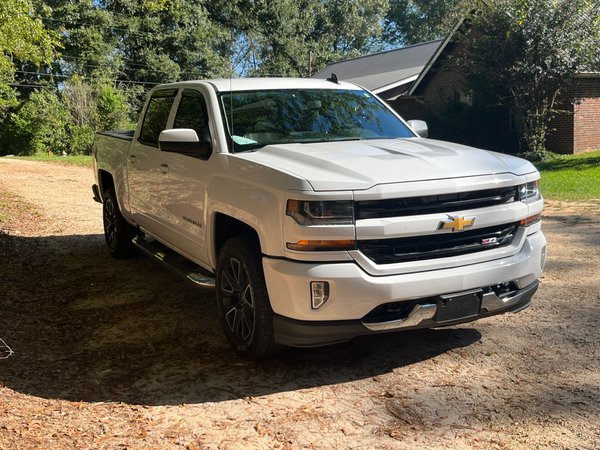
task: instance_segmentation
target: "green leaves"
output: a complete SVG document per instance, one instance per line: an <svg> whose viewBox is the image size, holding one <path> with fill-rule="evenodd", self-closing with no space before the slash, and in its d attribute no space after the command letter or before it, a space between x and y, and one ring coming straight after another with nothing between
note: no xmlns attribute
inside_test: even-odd
<svg viewBox="0 0 600 450"><path fill-rule="evenodd" d="M442 37L450 31L458 19L460 10L457 6L459 2L455 0L389 0L389 10L385 18L383 38L386 43L394 45L411 45L435 39Z"/></svg>
<svg viewBox="0 0 600 450"><path fill-rule="evenodd" d="M15 113L11 114L11 131L19 147L23 150L28 150L34 153L42 153L51 152L59 154L66 150L67 126L69 119L68 112L55 92L49 89L42 89L31 94L29 100Z"/></svg>
<svg viewBox="0 0 600 450"><path fill-rule="evenodd" d="M58 36L46 30L40 19L35 16L32 2L28 0L3 0L0 4L0 51L4 58L12 57L33 62L37 64L50 62L54 50L58 43Z"/></svg>
<svg viewBox="0 0 600 450"><path fill-rule="evenodd" d="M14 79L14 60L29 61L37 65L50 62L58 45L58 36L46 30L39 18L35 18L33 4L28 0L1 0L0 5L0 120L5 118L9 110L17 104L15 91L9 85Z"/></svg>
<svg viewBox="0 0 600 450"><path fill-rule="evenodd" d="M210 18L230 31L227 43L230 47L233 72L240 75L308 76L310 65L313 73L331 61L357 56L378 48L383 20L388 7L387 0L255 0L238 0L229 2L213 2L205 4Z"/></svg>

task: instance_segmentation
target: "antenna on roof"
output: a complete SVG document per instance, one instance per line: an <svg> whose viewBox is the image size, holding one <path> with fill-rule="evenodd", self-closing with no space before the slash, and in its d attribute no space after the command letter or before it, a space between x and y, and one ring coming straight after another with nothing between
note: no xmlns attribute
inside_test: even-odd
<svg viewBox="0 0 600 450"><path fill-rule="evenodd" d="M336 74L332 72L331 77L330 77L325 80L336 84L340 84L340 83Z"/></svg>

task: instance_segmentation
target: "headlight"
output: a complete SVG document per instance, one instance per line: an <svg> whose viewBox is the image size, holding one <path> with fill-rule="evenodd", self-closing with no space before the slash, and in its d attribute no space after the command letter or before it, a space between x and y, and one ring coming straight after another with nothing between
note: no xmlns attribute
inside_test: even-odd
<svg viewBox="0 0 600 450"><path fill-rule="evenodd" d="M346 225L353 224L354 220L354 210L352 201L315 201L287 200L286 214L294 219L299 225Z"/></svg>
<svg viewBox="0 0 600 450"><path fill-rule="evenodd" d="M539 189L539 179L519 186L519 200L526 203L530 203L539 200L541 197Z"/></svg>

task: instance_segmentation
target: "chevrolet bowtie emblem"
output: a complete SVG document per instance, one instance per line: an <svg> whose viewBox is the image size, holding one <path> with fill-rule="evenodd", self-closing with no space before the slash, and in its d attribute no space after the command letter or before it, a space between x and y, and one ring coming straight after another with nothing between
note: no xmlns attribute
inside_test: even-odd
<svg viewBox="0 0 600 450"><path fill-rule="evenodd" d="M439 229L449 229L453 231L462 231L466 228L471 227L475 221L475 217L467 218L463 216L452 216L448 215L448 219L442 219L438 228Z"/></svg>

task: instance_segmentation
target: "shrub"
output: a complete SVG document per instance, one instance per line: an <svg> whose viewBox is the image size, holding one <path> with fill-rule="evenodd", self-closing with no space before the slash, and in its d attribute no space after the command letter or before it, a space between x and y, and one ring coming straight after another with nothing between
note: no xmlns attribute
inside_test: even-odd
<svg viewBox="0 0 600 450"><path fill-rule="evenodd" d="M32 93L30 97L11 115L10 129L12 138L8 143L8 147L20 154L46 153L51 152L59 155L68 150L68 134L69 114L58 95L50 89L42 89Z"/></svg>
<svg viewBox="0 0 600 450"><path fill-rule="evenodd" d="M91 153L91 151L94 139L94 133L89 125L69 125L68 142L68 154L77 155L87 155Z"/></svg>

